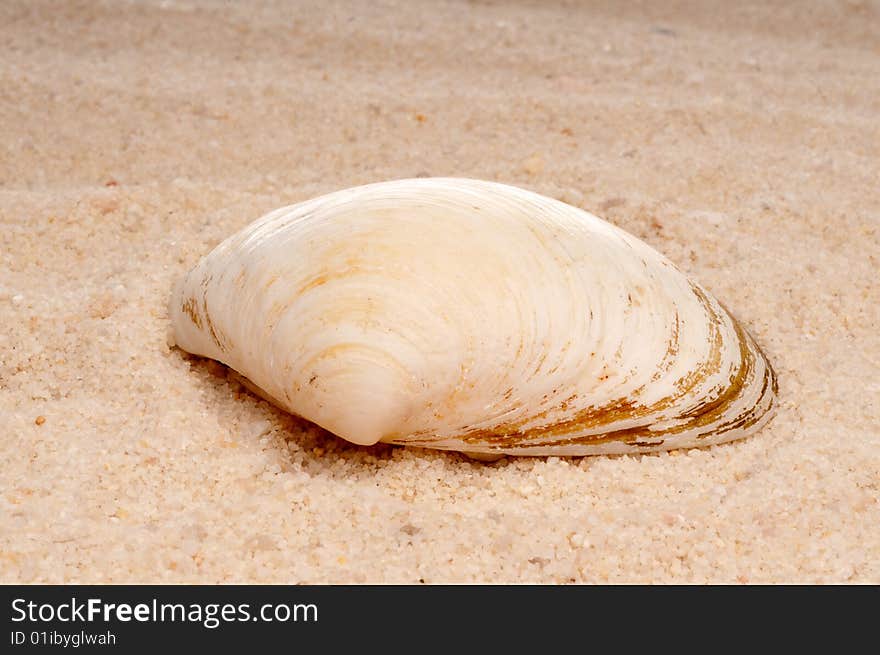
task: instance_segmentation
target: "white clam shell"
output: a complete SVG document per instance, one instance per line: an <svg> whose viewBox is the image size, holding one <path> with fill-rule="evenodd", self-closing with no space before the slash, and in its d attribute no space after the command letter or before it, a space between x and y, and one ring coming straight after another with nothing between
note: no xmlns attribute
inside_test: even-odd
<svg viewBox="0 0 880 655"><path fill-rule="evenodd" d="M473 180L436 178L393 181L349 189L273 211L224 241L194 267L176 287L169 307L176 343L186 351L219 360L245 376L276 404L356 444L386 442L477 453L529 455L579 455L654 451L727 442L755 432L770 418L776 384L772 369L755 342L711 295L641 240L580 209L515 187Z"/></svg>

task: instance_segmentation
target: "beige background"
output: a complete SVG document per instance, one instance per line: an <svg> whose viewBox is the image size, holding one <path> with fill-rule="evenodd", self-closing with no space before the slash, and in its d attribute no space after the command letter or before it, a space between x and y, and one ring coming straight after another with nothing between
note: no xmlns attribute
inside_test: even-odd
<svg viewBox="0 0 880 655"><path fill-rule="evenodd" d="M703 3L532 2L226 3L205 1L137 2L60 2L4 0L0 13L0 582L453 582L466 581L595 582L880 582L880 171L880 6L877 2ZM477 177L517 184L590 210L643 238L712 290L745 323L768 352L780 376L780 411L771 426L747 441L711 449L640 457L572 459L511 459L484 466L450 453L348 445L242 392L221 367L187 358L166 346L166 304L172 282L221 239L272 208L354 184L425 174Z"/></svg>

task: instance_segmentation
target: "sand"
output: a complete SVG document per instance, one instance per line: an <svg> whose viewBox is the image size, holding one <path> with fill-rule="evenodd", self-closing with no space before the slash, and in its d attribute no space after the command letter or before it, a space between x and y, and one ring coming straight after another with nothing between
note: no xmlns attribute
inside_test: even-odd
<svg viewBox="0 0 880 655"><path fill-rule="evenodd" d="M880 55L880 4L873 2L764 3L468 2L62 2L7 0L0 4L0 430L0 582L438 583L443 582L880 582ZM516 184L593 211L649 242L719 297L762 343L780 376L780 410L770 426L748 440L703 450L633 457L507 459L488 465L429 450L351 446L243 391L221 368L168 348L166 304L173 281L220 240L272 208L354 184L419 175L471 176Z"/></svg>

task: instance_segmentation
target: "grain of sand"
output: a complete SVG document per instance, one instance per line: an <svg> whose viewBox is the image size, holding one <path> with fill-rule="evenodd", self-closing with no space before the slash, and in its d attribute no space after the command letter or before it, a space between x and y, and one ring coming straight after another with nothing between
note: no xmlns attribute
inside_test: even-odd
<svg viewBox="0 0 880 655"><path fill-rule="evenodd" d="M63 2L8 0L0 4L0 392L0 582L815 582L880 582L880 133L880 5L875 2L680 2L622 6L616 2L396 2ZM350 185L418 175L461 175L517 184L590 210L643 238L714 292L750 329L774 361L780 381L780 412L769 427L746 441L710 449L639 457L507 459L491 466L428 450L351 446L243 392L221 368L168 349L166 304L173 281L220 240L272 208Z"/></svg>

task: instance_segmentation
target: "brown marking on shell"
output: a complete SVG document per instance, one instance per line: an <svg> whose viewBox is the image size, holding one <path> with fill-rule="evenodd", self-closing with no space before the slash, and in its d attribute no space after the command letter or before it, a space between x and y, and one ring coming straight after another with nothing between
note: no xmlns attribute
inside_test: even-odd
<svg viewBox="0 0 880 655"><path fill-rule="evenodd" d="M271 334L280 320L282 315L289 307L289 303L284 301L275 301L269 309L266 315L266 332Z"/></svg>
<svg viewBox="0 0 880 655"><path fill-rule="evenodd" d="M664 444L665 440L661 439L661 440L654 442L648 442L634 441L631 445L641 448L655 448L660 446Z"/></svg>
<svg viewBox="0 0 880 655"><path fill-rule="evenodd" d="M653 381L659 380L666 371L672 366L679 351L680 329L680 320L677 311L674 316L675 320L671 335L667 342L667 347L663 359L651 379ZM641 388L635 391L639 393Z"/></svg>
<svg viewBox="0 0 880 655"><path fill-rule="evenodd" d="M723 318L703 291L693 284L692 289L707 311L712 329L709 356L698 368L675 383L679 393L664 398L651 405L639 405L632 400L621 398L598 408L592 407L579 411L572 418L548 425L523 430L523 426L549 413L545 412L521 421L492 428L474 430L452 437L470 444L501 450L520 448L542 448L575 445L595 445L618 441L637 447L657 447L658 443L640 442L642 438L656 439L715 424L740 394L747 381L754 375L755 359L754 350L760 353L766 364L760 399L744 413L696 436L702 438L740 428L746 428L755 423L772 407L772 402L764 412L759 410L769 387L776 393L777 384L775 374L763 353L736 320L727 312L737 337L739 353L739 364L729 378L729 384L718 388L718 395L683 411L678 416L690 420L659 430L651 429L650 425L635 426L598 434L591 434L569 438L557 438L567 433L585 430L619 422L637 420L668 409L680 398L687 395L700 381L717 372L721 358L722 336L718 324ZM415 434L416 439L407 439L405 443L418 444L445 441L451 437L425 438ZM667 356L678 349L678 321L676 316L676 327L667 347Z"/></svg>
<svg viewBox="0 0 880 655"><path fill-rule="evenodd" d="M748 347L748 337L735 320L734 325L739 341L741 359L739 368L725 392L718 398L718 402L707 403L701 407L701 413L693 417L693 420L661 430L653 430L648 426L639 426L617 430L597 435L588 435L566 439L555 439L536 442L522 443L528 439L528 434L503 435L501 439L489 439L492 448L505 449L514 447L533 448L542 448L575 445L596 445L616 441L620 441L630 445L636 445L639 439L663 437L675 435L687 430L693 430L714 423L737 397L754 369L754 357ZM720 434L739 427L746 428L758 421L766 412L757 410L761 403L757 402L748 411L729 422L698 435L698 439ZM767 364L766 378L775 380L775 376ZM611 416L622 413L624 405L609 412ZM640 407L638 412L631 414L628 419L646 414ZM659 402L667 405L671 404L672 398L666 398ZM542 437L551 435L555 432L551 430L537 435Z"/></svg>
<svg viewBox="0 0 880 655"><path fill-rule="evenodd" d="M263 288L265 292L274 284L280 279L280 274L275 274L270 276Z"/></svg>
<svg viewBox="0 0 880 655"><path fill-rule="evenodd" d="M191 321L198 329L202 329L202 322L198 311L196 302L194 298L188 297L183 302L181 306L181 311L188 316Z"/></svg>
<svg viewBox="0 0 880 655"><path fill-rule="evenodd" d="M312 278L299 288L296 295L299 296L313 289L323 285L330 281L331 277L329 274L323 273L325 274L320 274ZM338 277L343 277L343 275L339 275Z"/></svg>
<svg viewBox="0 0 880 655"><path fill-rule="evenodd" d="M222 352L227 352L227 347L223 333L217 328L215 326L209 314L206 309L205 314L206 323L212 340Z"/></svg>
<svg viewBox="0 0 880 655"><path fill-rule="evenodd" d="M202 281L202 310L209 333L216 346L223 352L227 352L230 346L223 332L214 324L209 311L207 299L207 290L211 281L214 277L210 275Z"/></svg>
<svg viewBox="0 0 880 655"><path fill-rule="evenodd" d="M487 442L490 446L502 448L520 446L530 448L532 444L521 443L532 439L584 430L615 422L641 418L670 407L679 396L687 394L700 380L699 376L688 375L689 383L681 386L679 395L666 397L650 406L640 405L626 398L619 398L598 408L590 407L579 411L572 418L549 425L523 430L526 424L541 420L556 410L567 411L569 404L578 397L574 394L565 400L557 407L547 409L516 422L494 427L469 431L455 437L471 443ZM672 364L679 347L679 317L676 313L672 335L667 343L667 352L652 380L657 380ZM429 444L445 440L445 437L428 437L418 433L410 439L410 443ZM600 443L601 435L594 435L589 443ZM721 339L720 331L716 329L713 343ZM644 387L640 387L633 392L633 398L638 397ZM720 343L718 343L716 360L720 358ZM698 294L702 301L709 302L705 295ZM549 443L563 443L560 439Z"/></svg>
<svg viewBox="0 0 880 655"><path fill-rule="evenodd" d="M731 430L741 428L748 428L773 408L774 404L773 400L778 392L778 385L775 372L767 357L756 343L748 335L734 318L734 324L738 333L744 335L755 350L759 352L765 364L765 368L758 400L749 411L720 425L712 432L699 436L702 438L714 434L722 434ZM766 411L759 413L755 410L762 404L769 390L772 395ZM754 365L754 355L749 350L750 365ZM742 339L740 345L742 349L746 343Z"/></svg>
<svg viewBox="0 0 880 655"><path fill-rule="evenodd" d="M710 337L710 352L708 358L686 376L675 382L682 396L690 391L700 380L705 378L717 371L721 356L722 337L717 324L723 319L714 308L708 297L698 286L691 284L692 289L710 316L709 324L712 330Z"/></svg>

